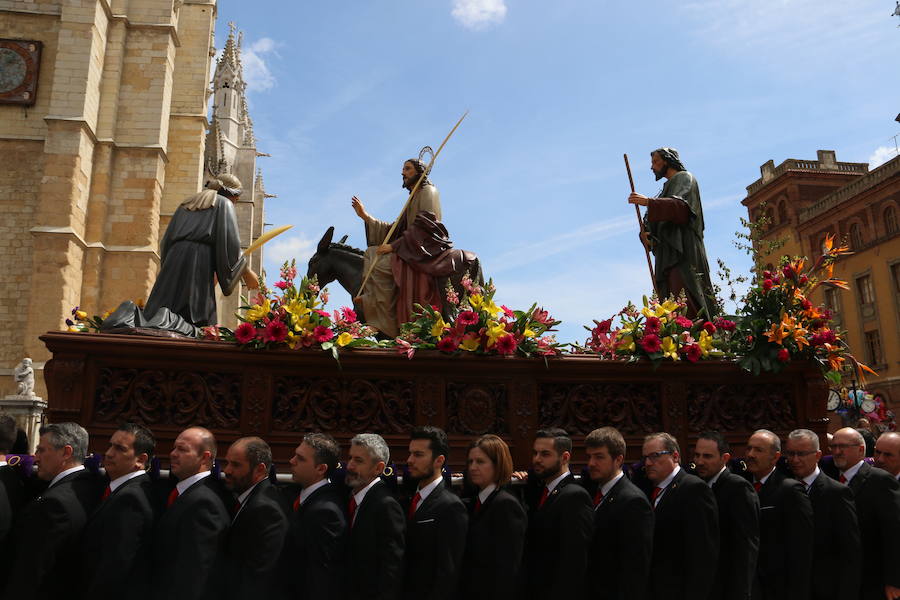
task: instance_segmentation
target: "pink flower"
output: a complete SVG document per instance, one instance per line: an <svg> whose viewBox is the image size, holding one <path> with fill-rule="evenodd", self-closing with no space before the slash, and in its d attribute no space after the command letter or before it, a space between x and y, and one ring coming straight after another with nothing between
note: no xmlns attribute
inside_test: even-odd
<svg viewBox="0 0 900 600"><path fill-rule="evenodd" d="M789 349L783 348L779 350L777 357L779 361L784 362L788 362L790 359L790 354L788 350Z"/></svg>
<svg viewBox="0 0 900 600"><path fill-rule="evenodd" d="M273 285L276 287L282 290L283 290L287 289L290 285L288 282L284 281L278 281Z"/></svg>
<svg viewBox="0 0 900 600"><path fill-rule="evenodd" d="M325 318L330 319L330 316L328 312L323 310L316 310L312 311L314 312L321 316Z"/></svg>
<svg viewBox="0 0 900 600"><path fill-rule="evenodd" d="M763 273L763 278L765 279L769 279L773 276L772 275L771 271L767 270L766 269Z"/></svg>
<svg viewBox="0 0 900 600"><path fill-rule="evenodd" d="M462 278L460 282L462 286L467 292L471 294L475 293L475 289L472 280L467 272Z"/></svg>
<svg viewBox="0 0 900 600"><path fill-rule="evenodd" d="M436 348L443 352L450 353L455 352L458 346L458 342L451 336L445 336L437 343Z"/></svg>
<svg viewBox="0 0 900 600"><path fill-rule="evenodd" d="M499 338L496 343L497 352L504 355L509 355L514 353L517 347L517 343L514 336L508 334Z"/></svg>
<svg viewBox="0 0 900 600"><path fill-rule="evenodd" d="M715 325L711 322L708 321L703 324L703 328L707 333L711 335L715 333L717 329Z"/></svg>
<svg viewBox="0 0 900 600"><path fill-rule="evenodd" d="M281 278L288 282L292 281L296 276L296 267L282 267L280 271Z"/></svg>
<svg viewBox="0 0 900 600"><path fill-rule="evenodd" d="M309 291L313 293L317 293L320 291L320 287L316 284L311 282L308 285L308 287Z"/></svg>
<svg viewBox="0 0 900 600"><path fill-rule="evenodd" d="M213 325L213 326L202 327L203 339L208 340L220 340L221 338L218 326Z"/></svg>
<svg viewBox="0 0 900 600"><path fill-rule="evenodd" d="M506 316L511 319L515 319L515 312L510 308L505 305L501 305L501 308L505 316Z"/></svg>
<svg viewBox="0 0 900 600"><path fill-rule="evenodd" d="M255 327L250 323L244 322L239 325L235 331L235 337L238 343L243 344L249 343L257 337L257 332Z"/></svg>
<svg viewBox="0 0 900 600"><path fill-rule="evenodd" d="M715 317L714 324L719 328L730 332L736 330L736 323L733 321L725 319L721 317Z"/></svg>
<svg viewBox="0 0 900 600"><path fill-rule="evenodd" d="M471 310L467 310L459 313L457 317L457 322L463 325L475 325L479 322L479 318L477 313Z"/></svg>
<svg viewBox="0 0 900 600"><path fill-rule="evenodd" d="M612 318L599 322L595 321L596 327L591 331L595 335L603 333L608 333L611 328Z"/></svg>
<svg viewBox="0 0 900 600"><path fill-rule="evenodd" d="M689 319L683 316L678 316L674 319L676 324L683 328L688 329L692 328L693 322Z"/></svg>
<svg viewBox="0 0 900 600"><path fill-rule="evenodd" d="M415 347L409 342L400 338L396 338L395 341L397 345L397 349L399 354L406 354L408 359L412 359L415 353Z"/></svg>
<svg viewBox="0 0 900 600"><path fill-rule="evenodd" d="M801 303L801 305L804 310L808 310L812 308L812 304L808 299L804 298Z"/></svg>
<svg viewBox="0 0 900 600"><path fill-rule="evenodd" d="M648 333L658 333L660 328L661 323L659 317L652 316L647 318L645 324L645 331Z"/></svg>
<svg viewBox="0 0 900 600"><path fill-rule="evenodd" d="M697 362L700 358L702 354L701 348L695 343L685 347L682 350L687 360L691 362Z"/></svg>
<svg viewBox="0 0 900 600"><path fill-rule="evenodd" d="M783 276L787 279L792 278L794 274L794 270L791 264L786 264L782 269Z"/></svg>
<svg viewBox="0 0 900 600"><path fill-rule="evenodd" d="M282 342L287 338L288 330L287 326L281 320L272 320L266 327L263 336L263 340L266 342L270 342L277 343Z"/></svg>
<svg viewBox="0 0 900 600"><path fill-rule="evenodd" d="M769 279L765 279L763 282L762 287L765 293L771 290L773 286L773 280Z"/></svg>
<svg viewBox="0 0 900 600"><path fill-rule="evenodd" d="M342 318L347 323L353 323L357 322L358 316L356 312L352 309L345 306L340 309Z"/></svg>
<svg viewBox="0 0 900 600"><path fill-rule="evenodd" d="M542 324L547 325L552 324L553 320L548 311L539 308L534 311L532 315L532 319Z"/></svg>
<svg viewBox="0 0 900 600"><path fill-rule="evenodd" d="M312 335L316 342L321 343L327 342L332 339L334 335L332 330L330 328L320 325L313 330Z"/></svg>
<svg viewBox="0 0 900 600"><path fill-rule="evenodd" d="M653 334L648 334L643 337L640 341L640 343L643 348L648 354L652 354L660 351L661 347L661 340L657 335Z"/></svg>
<svg viewBox="0 0 900 600"><path fill-rule="evenodd" d="M802 285L806 285L808 282L809 281L807 276L805 275L804 275L800 277L799 283Z"/></svg>
<svg viewBox="0 0 900 600"><path fill-rule="evenodd" d="M323 304L327 304L329 299L329 294L327 290L328 289L321 291L320 298Z"/></svg>
<svg viewBox="0 0 900 600"><path fill-rule="evenodd" d="M555 336L547 336L536 339L537 343L538 351L540 354L545 356L550 355L554 355L559 353L558 349L552 347L552 344L556 342Z"/></svg>
<svg viewBox="0 0 900 600"><path fill-rule="evenodd" d="M454 306L458 305L460 301L457 293L454 288L448 286L446 296L447 303Z"/></svg>

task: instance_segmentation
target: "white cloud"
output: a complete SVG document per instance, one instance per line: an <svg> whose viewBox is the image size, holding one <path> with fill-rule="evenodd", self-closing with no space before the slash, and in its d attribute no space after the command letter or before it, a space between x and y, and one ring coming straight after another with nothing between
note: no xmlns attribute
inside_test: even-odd
<svg viewBox="0 0 900 600"><path fill-rule="evenodd" d="M505 0L453 0L452 16L463 26L472 30L482 30L492 25L501 23L505 19L507 11Z"/></svg>
<svg viewBox="0 0 900 600"><path fill-rule="evenodd" d="M267 62L273 56L278 56L277 51L278 43L267 37L263 37L242 49L241 58L243 65L244 78L249 92L264 91L270 89L276 85L276 79L269 67Z"/></svg>
<svg viewBox="0 0 900 600"><path fill-rule="evenodd" d="M896 147L888 146L879 146L868 159L870 169L873 169L890 160L899 155L898 154Z"/></svg>
<svg viewBox="0 0 900 600"><path fill-rule="evenodd" d="M319 241L314 241L301 235L287 237L283 235L269 242L263 249L264 262L271 267L272 272L277 273L278 268L286 261L296 259L299 272L305 273L308 260L314 254L316 245Z"/></svg>

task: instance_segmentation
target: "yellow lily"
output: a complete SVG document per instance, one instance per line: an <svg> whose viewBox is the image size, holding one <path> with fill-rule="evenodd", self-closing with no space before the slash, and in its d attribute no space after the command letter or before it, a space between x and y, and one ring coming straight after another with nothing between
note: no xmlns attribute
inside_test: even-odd
<svg viewBox="0 0 900 600"><path fill-rule="evenodd" d="M86 312L84 311L78 310L80 311L76 311L75 315L78 320L85 320L88 316Z"/></svg>
<svg viewBox="0 0 900 600"><path fill-rule="evenodd" d="M478 349L479 345L479 338L475 337L466 337L458 347L468 352L472 352Z"/></svg>
<svg viewBox="0 0 900 600"><path fill-rule="evenodd" d="M473 309L477 311L481 310L483 303L483 296L480 294L472 294L469 298L469 303Z"/></svg>
<svg viewBox="0 0 900 600"><path fill-rule="evenodd" d="M347 332L343 332L336 338L336 343L339 347L343 347L350 343L353 339L353 336Z"/></svg>
<svg viewBox="0 0 900 600"><path fill-rule="evenodd" d="M617 348L632 352L636 350L636 346L632 335L623 335L620 339L620 344Z"/></svg>
<svg viewBox="0 0 900 600"><path fill-rule="evenodd" d="M774 342L782 346L783 339L788 336L788 330L787 332L780 322L772 325L770 330L764 333L767 337L769 342Z"/></svg>
<svg viewBox="0 0 900 600"><path fill-rule="evenodd" d="M661 347L663 354L663 358L669 357L674 361L680 360L677 353L677 345L675 341L671 336L667 336L662 340Z"/></svg>
<svg viewBox="0 0 900 600"><path fill-rule="evenodd" d="M245 318L249 321L257 321L263 318L269 313L271 308L270 302L267 298L262 305L255 305L246 311Z"/></svg>
<svg viewBox="0 0 900 600"><path fill-rule="evenodd" d="M440 338L442 335L445 329L449 328L440 316L440 314L431 329L431 335L436 338Z"/></svg>
<svg viewBox="0 0 900 600"><path fill-rule="evenodd" d="M295 350L299 347L301 343L300 340L300 336L296 336L292 331L288 331L286 342L290 349Z"/></svg>
<svg viewBox="0 0 900 600"><path fill-rule="evenodd" d="M499 338L507 333L504 326L496 321L491 320L488 323L486 334L488 338L488 341L486 345L489 348L493 346Z"/></svg>
<svg viewBox="0 0 900 600"><path fill-rule="evenodd" d="M804 346L808 346L809 342L806 337L808 331L803 327L798 325L794 330L792 334L798 348L802 350Z"/></svg>
<svg viewBox="0 0 900 600"><path fill-rule="evenodd" d="M523 337L528 338L535 337L535 333L532 329L528 328L526 328L523 333Z"/></svg>
<svg viewBox="0 0 900 600"><path fill-rule="evenodd" d="M656 312L656 316L661 317L669 313L670 313L678 308L678 303L673 300L666 300L663 304L659 306Z"/></svg>
<svg viewBox="0 0 900 600"><path fill-rule="evenodd" d="M306 306L305 302L295 299L289 302L285 307L286 312L297 317L300 317L311 312L310 308Z"/></svg>
<svg viewBox="0 0 900 600"><path fill-rule="evenodd" d="M700 336L697 342L701 350L702 357L707 357L709 353L713 348L713 339L705 329L700 331Z"/></svg>
<svg viewBox="0 0 900 600"><path fill-rule="evenodd" d="M293 327L295 332L299 332L310 329L310 318L309 314L306 314L299 318L300 319L295 318Z"/></svg>

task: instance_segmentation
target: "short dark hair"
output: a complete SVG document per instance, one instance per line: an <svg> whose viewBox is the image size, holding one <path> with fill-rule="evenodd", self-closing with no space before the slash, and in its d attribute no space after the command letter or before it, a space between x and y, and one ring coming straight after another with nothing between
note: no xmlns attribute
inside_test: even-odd
<svg viewBox="0 0 900 600"><path fill-rule="evenodd" d="M10 415L6 413L0 413L0 454L5 454L10 453L17 437L17 425L15 419Z"/></svg>
<svg viewBox="0 0 900 600"><path fill-rule="evenodd" d="M730 445L721 433L715 430L702 431L698 436L698 440L703 439L713 441L715 442L720 455L724 455L726 453L731 453Z"/></svg>
<svg viewBox="0 0 900 600"><path fill-rule="evenodd" d="M429 448L431 451L433 460L442 455L448 460L450 450L447 435L442 429L432 426L420 426L413 429L411 435L411 440L424 439L429 441Z"/></svg>
<svg viewBox="0 0 900 600"><path fill-rule="evenodd" d="M572 440L566 431L560 428L548 428L539 430L536 434L534 439L548 438L553 439L554 450L559 454L567 452L571 453L573 446Z"/></svg>
<svg viewBox="0 0 900 600"><path fill-rule="evenodd" d="M623 437L619 431L612 427L603 427L594 430L587 435L585 439L585 444L588 449L594 449L602 447L606 448L611 457L624 456L626 452L626 443Z"/></svg>
<svg viewBox="0 0 900 600"><path fill-rule="evenodd" d="M255 436L241 438L235 441L234 444L243 444L247 460L251 471L256 469L259 464L264 464L267 470L270 469L273 462L272 452L270 446L262 439Z"/></svg>
<svg viewBox="0 0 900 600"><path fill-rule="evenodd" d="M314 432L305 435L302 441L312 448L314 452L315 465L325 464L329 471L335 469L339 461L340 453L339 445L333 437L327 434L318 432Z"/></svg>
<svg viewBox="0 0 900 600"><path fill-rule="evenodd" d="M147 453L148 459L153 457L156 443L155 439L150 429L141 424L133 422L126 422L119 425L116 430L132 434L134 438L133 448L136 455Z"/></svg>

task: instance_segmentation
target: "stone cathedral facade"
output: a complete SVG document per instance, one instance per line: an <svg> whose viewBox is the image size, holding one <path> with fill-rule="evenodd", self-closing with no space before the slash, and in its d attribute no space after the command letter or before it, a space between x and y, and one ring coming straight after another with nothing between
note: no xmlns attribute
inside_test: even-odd
<svg viewBox="0 0 900 600"><path fill-rule="evenodd" d="M264 191L256 165L257 152L245 96L239 44L232 28L221 56L213 66L216 1L195 0L0 0L0 58L5 69L0 74L0 204L0 329L4 342L0 347L0 396L13 390L12 369L26 355L34 360L37 394L45 391L40 370L49 356L39 336L49 330L61 330L73 307L80 306L91 314L100 314L126 299L147 298L159 266L159 240L179 203L202 187L206 170L233 172L243 181L245 192L238 210L244 247L262 232ZM219 314L231 315L238 302L235 294ZM250 261L258 272L261 256ZM217 103L210 114L210 99Z"/></svg>

